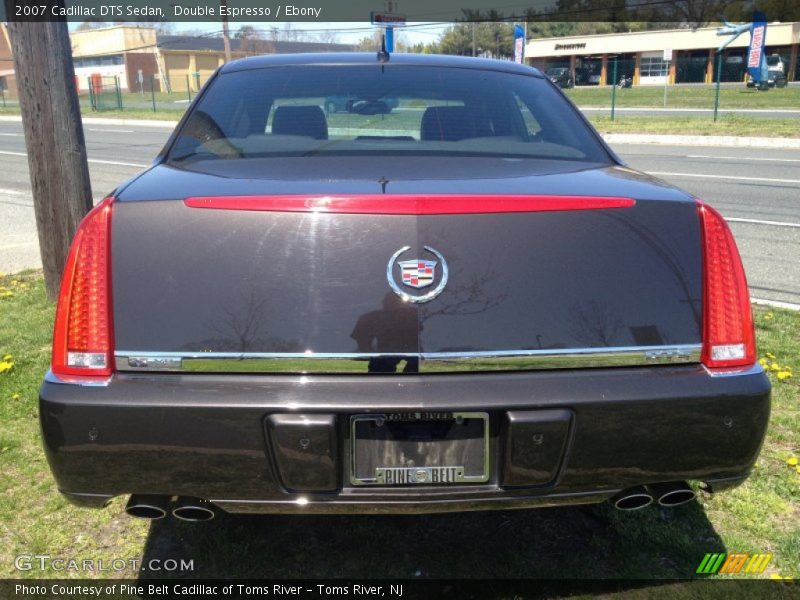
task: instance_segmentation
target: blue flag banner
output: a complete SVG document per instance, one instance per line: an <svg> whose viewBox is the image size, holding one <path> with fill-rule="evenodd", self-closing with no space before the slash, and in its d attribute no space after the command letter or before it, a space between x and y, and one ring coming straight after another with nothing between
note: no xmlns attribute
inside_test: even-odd
<svg viewBox="0 0 800 600"><path fill-rule="evenodd" d="M525 28L522 25L516 24L514 27L514 62L522 64L524 61Z"/></svg>
<svg viewBox="0 0 800 600"><path fill-rule="evenodd" d="M764 50L766 41L767 24L765 15L760 12L755 12L753 16L753 22L751 28L750 44L748 52L747 65L747 70L755 82L766 82L768 77L767 70L766 58Z"/></svg>

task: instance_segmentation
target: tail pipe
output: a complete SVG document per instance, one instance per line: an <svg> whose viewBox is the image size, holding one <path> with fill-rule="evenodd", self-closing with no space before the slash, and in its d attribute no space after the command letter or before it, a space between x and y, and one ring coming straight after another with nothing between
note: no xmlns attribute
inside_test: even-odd
<svg viewBox="0 0 800 600"><path fill-rule="evenodd" d="M187 497L179 497L172 512L173 516L181 520L195 522L212 520L215 516L215 511L212 504L208 501Z"/></svg>
<svg viewBox="0 0 800 600"><path fill-rule="evenodd" d="M616 509L629 511L641 509L651 504L654 499L653 495L642 485L624 490L612 498L611 502Z"/></svg>
<svg viewBox="0 0 800 600"><path fill-rule="evenodd" d="M657 500L658 504L665 507L672 507L681 505L691 501L696 497L696 492L685 482L677 481L649 485L648 488L653 497Z"/></svg>
<svg viewBox="0 0 800 600"><path fill-rule="evenodd" d="M169 502L168 497L156 495L146 495L132 494L125 508L125 512L129 515L134 517L152 520L161 519L167 515Z"/></svg>

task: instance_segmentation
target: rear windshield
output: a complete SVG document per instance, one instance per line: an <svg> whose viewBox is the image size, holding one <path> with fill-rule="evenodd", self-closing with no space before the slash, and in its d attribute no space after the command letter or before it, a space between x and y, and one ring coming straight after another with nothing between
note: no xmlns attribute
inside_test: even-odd
<svg viewBox="0 0 800 600"><path fill-rule="evenodd" d="M483 156L577 161L608 163L611 158L572 106L544 78L489 70L383 64L370 65L298 65L252 69L220 74L198 102L170 150L168 160L175 165L195 160L252 158L277 156L374 155Z"/></svg>

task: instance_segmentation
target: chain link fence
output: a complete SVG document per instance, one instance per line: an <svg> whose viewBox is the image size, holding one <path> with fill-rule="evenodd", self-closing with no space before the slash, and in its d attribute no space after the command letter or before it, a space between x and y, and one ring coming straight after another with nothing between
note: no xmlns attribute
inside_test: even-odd
<svg viewBox="0 0 800 600"><path fill-rule="evenodd" d="M179 118L212 74L195 73L163 78L157 75L138 77L134 76L134 81L127 84L118 76L105 76L95 75L84 78L76 78L76 87L81 108L84 112L113 111L160 112L167 111L175 113L174 118ZM0 87L0 107L9 108L18 107L17 96Z"/></svg>
<svg viewBox="0 0 800 600"><path fill-rule="evenodd" d="M88 99L90 108L95 111L114 110L122 110L122 105L121 89L119 78L114 76L103 76L97 75L87 78Z"/></svg>
<svg viewBox="0 0 800 600"><path fill-rule="evenodd" d="M76 77L75 84L81 108L84 112L117 111L139 111L156 112L169 111L175 113L174 118L179 118L213 74L212 70L166 76L152 75L138 76L134 73L130 82L121 77L96 74L86 77ZM18 97L15 87L6 87L4 78L0 76L0 108L18 110L19 104Z"/></svg>

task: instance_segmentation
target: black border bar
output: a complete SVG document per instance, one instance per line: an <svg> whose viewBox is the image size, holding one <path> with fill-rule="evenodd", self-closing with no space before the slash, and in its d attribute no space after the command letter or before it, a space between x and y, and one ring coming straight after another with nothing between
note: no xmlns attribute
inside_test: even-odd
<svg viewBox="0 0 800 600"><path fill-rule="evenodd" d="M39 22L66 20L73 22L95 21L114 22L218 22L225 15L232 24L247 22L279 23L290 22L370 22L372 12L381 10L383 3L379 0L226 0L75 0L0 0L0 22L16 21ZM515 22L558 21L623 22L640 21L673 23L677 26L702 26L708 23L693 20L700 18L708 20L750 21L754 10L765 10L770 21L800 21L800 2L784 2L782 6L766 0L745 0L725 6L725 14L694 14L683 0L585 0L578 2L566 2L562 0L512 0L498 4L495 0L404 0L400 4L400 10L409 22L499 21Z"/></svg>

